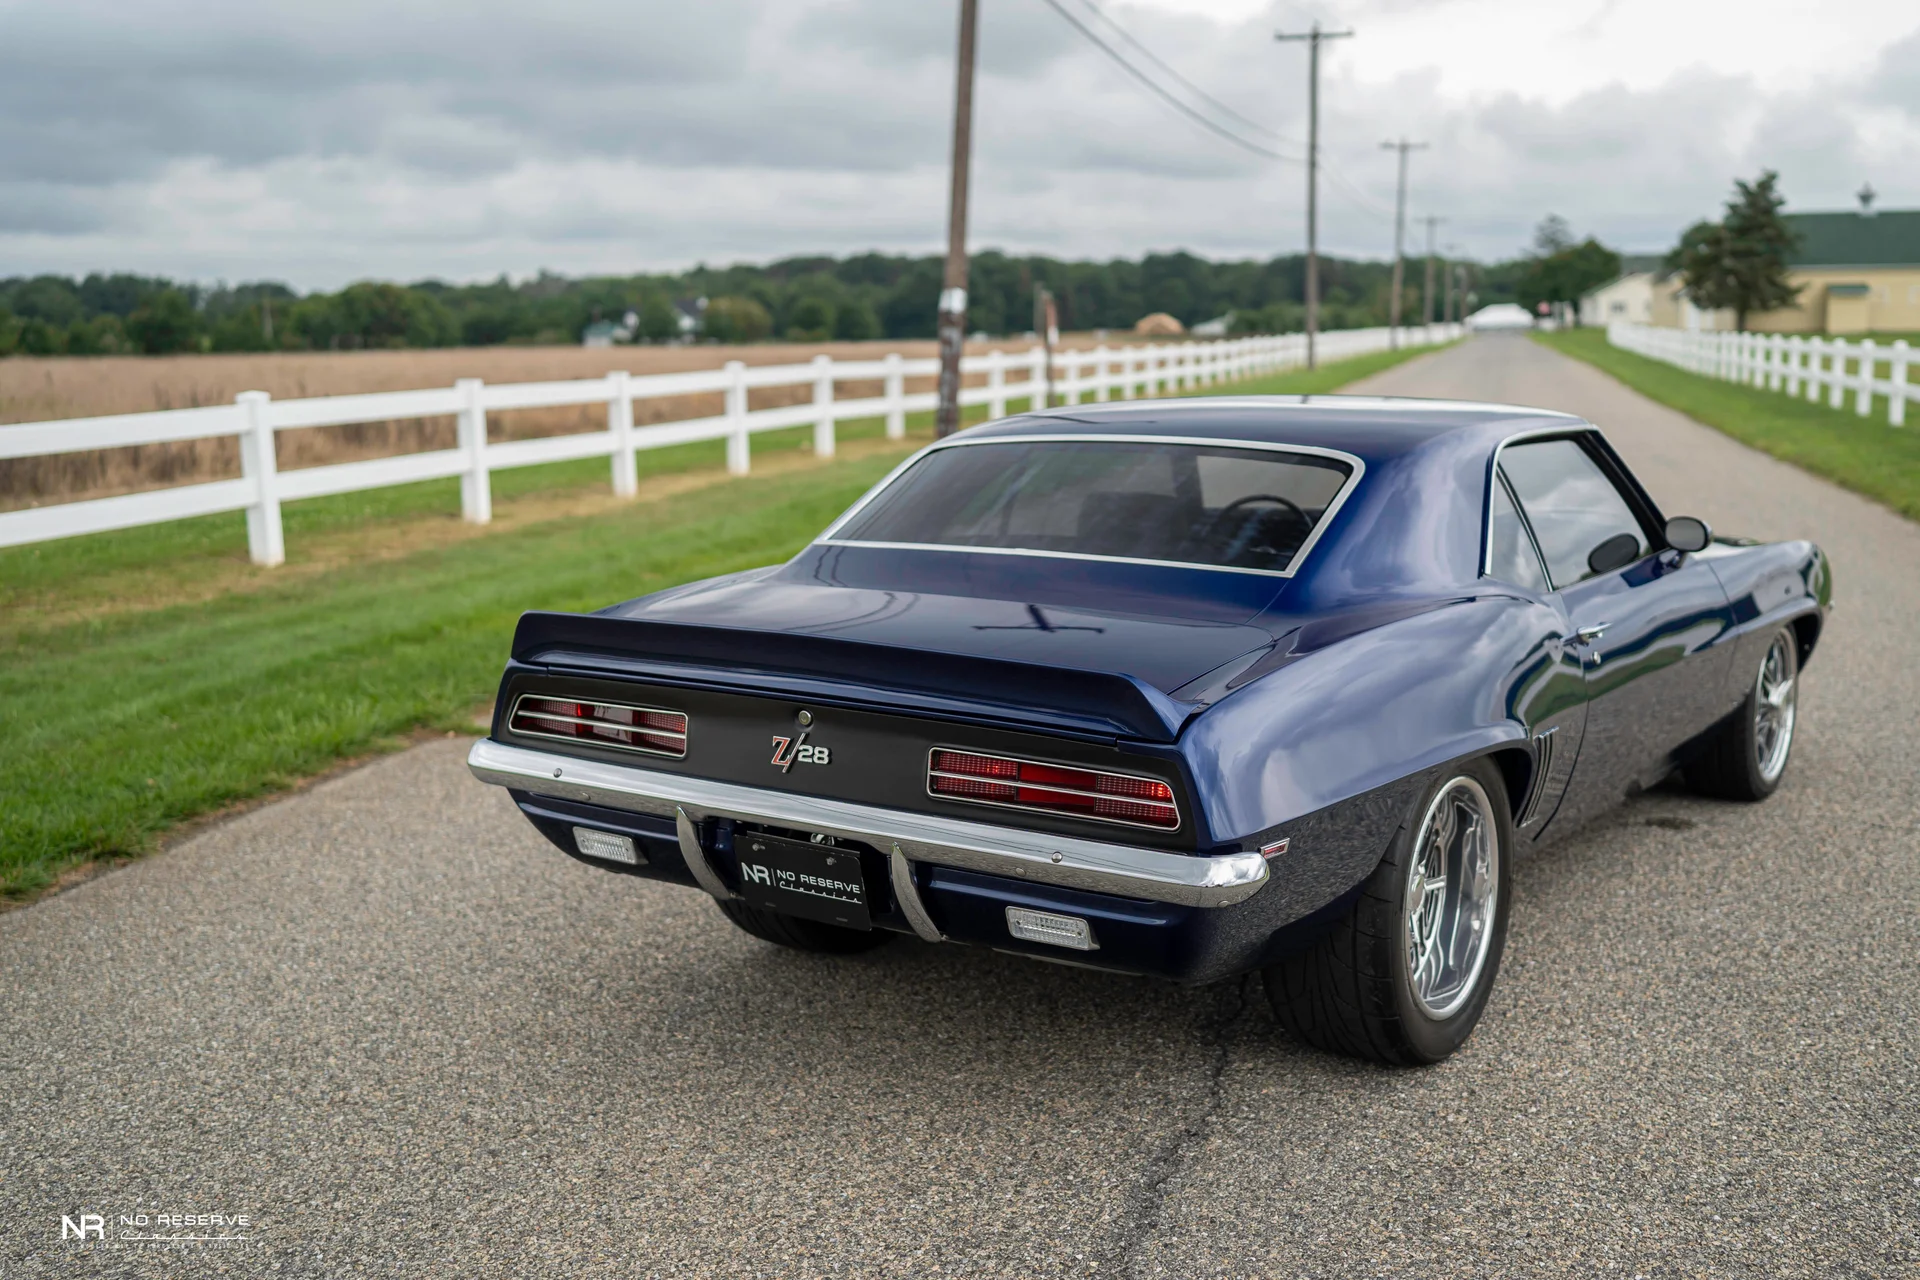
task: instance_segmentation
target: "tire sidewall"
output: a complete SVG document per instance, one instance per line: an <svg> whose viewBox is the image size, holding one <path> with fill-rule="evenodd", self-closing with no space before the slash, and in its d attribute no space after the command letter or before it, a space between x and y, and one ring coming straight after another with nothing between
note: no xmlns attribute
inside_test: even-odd
<svg viewBox="0 0 1920 1280"><path fill-rule="evenodd" d="M1490 758L1483 757L1438 770L1424 787L1375 874L1373 895L1387 906L1388 944L1394 1010L1407 1044L1421 1060L1432 1063L1448 1057L1464 1043L1483 1014L1501 967L1512 901L1511 866L1516 841L1507 789L1502 773ZM1486 955L1471 995L1462 1006L1446 1019L1434 1019L1421 1009L1412 991L1404 920L1409 866L1424 815L1441 790L1457 778L1470 777L1486 791L1494 816L1498 855L1496 908Z"/></svg>

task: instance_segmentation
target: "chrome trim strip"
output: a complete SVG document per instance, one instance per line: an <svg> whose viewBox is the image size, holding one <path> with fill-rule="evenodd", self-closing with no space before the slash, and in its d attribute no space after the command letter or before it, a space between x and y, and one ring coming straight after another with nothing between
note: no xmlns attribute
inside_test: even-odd
<svg viewBox="0 0 1920 1280"><path fill-rule="evenodd" d="M1042 433L968 438L962 433L923 448L902 463L852 505L815 539L814 545L849 546L1023 556L1144 565L1289 578L1297 572L1365 474L1365 462L1358 456L1331 448L1229 438L1172 436L1116 433ZM1011 443L1124 443L1167 444L1255 450L1324 457L1339 461L1351 468L1348 477L1324 509L1309 534L1282 571L1198 563L1015 548L878 542L836 538L837 532L922 458L937 450Z"/></svg>
<svg viewBox="0 0 1920 1280"><path fill-rule="evenodd" d="M1262 888L1270 875L1266 859L1252 851L1206 856L1153 850L776 791L545 752L482 739L470 750L469 768L480 781L538 794L674 818L684 840L698 819L721 816L845 837L888 850L897 845L908 859L1067 887L1203 908L1225 907L1244 901Z"/></svg>
<svg viewBox="0 0 1920 1280"><path fill-rule="evenodd" d="M712 868L706 857L696 824L685 808L675 805L674 810L678 843L686 864L700 886L717 900L727 900L736 896ZM470 767L473 767L473 755L470 755ZM561 771L555 769L555 777Z"/></svg>
<svg viewBox="0 0 1920 1280"><path fill-rule="evenodd" d="M928 913L913 881L911 862L896 841L891 846L889 855L890 877L896 901L917 935L924 941L935 943L944 941L944 937Z"/></svg>

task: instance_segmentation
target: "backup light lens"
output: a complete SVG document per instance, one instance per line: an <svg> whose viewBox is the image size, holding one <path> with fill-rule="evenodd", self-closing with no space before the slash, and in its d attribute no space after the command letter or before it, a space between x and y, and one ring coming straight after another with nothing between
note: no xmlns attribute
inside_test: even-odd
<svg viewBox="0 0 1920 1280"><path fill-rule="evenodd" d="M508 726L517 734L564 739L678 758L685 757L689 718L681 712L622 704L522 694L517 701Z"/></svg>
<svg viewBox="0 0 1920 1280"><path fill-rule="evenodd" d="M1084 918L1045 912L1009 905L1005 910L1010 935L1018 939L1082 951L1099 949L1089 921Z"/></svg>
<svg viewBox="0 0 1920 1280"><path fill-rule="evenodd" d="M1171 785L1159 779L1049 764L987 754L937 748L930 753L928 786L930 794L968 801L1037 810L1163 830L1177 830L1180 820Z"/></svg>
<svg viewBox="0 0 1920 1280"><path fill-rule="evenodd" d="M576 846L583 856L637 866L641 859L633 839L626 835L604 832L577 826L573 830Z"/></svg>

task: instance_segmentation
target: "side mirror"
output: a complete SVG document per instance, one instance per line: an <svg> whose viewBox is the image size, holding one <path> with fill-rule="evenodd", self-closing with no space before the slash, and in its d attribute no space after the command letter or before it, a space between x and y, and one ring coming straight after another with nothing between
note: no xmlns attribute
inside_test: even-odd
<svg viewBox="0 0 1920 1280"><path fill-rule="evenodd" d="M1615 535L1602 542L1591 551L1588 558L1588 567L1592 574L1604 574L1627 566L1639 557L1641 549L1640 540L1633 534L1624 532Z"/></svg>
<svg viewBox="0 0 1920 1280"><path fill-rule="evenodd" d="M1684 552L1698 552L1704 550L1710 545L1712 538L1711 530L1705 522L1694 517L1678 516L1666 520L1664 533L1667 543L1673 549Z"/></svg>

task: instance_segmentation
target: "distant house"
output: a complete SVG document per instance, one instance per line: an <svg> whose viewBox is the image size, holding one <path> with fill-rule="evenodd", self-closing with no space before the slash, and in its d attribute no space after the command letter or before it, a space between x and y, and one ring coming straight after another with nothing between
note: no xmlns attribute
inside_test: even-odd
<svg viewBox="0 0 1920 1280"><path fill-rule="evenodd" d="M1185 332L1185 328L1176 318L1165 312L1156 312L1141 318L1134 327L1133 331L1136 336L1157 337L1179 336Z"/></svg>
<svg viewBox="0 0 1920 1280"><path fill-rule="evenodd" d="M1750 328L1770 332L1822 332L1830 334L1920 330L1920 209L1874 211L1867 197L1859 210L1786 214L1783 218L1801 238L1790 258L1789 282L1802 287L1796 305L1749 318Z"/></svg>
<svg viewBox="0 0 1920 1280"><path fill-rule="evenodd" d="M1464 323L1468 329L1477 332L1522 329L1531 329L1535 322L1534 318L1524 307L1510 303L1496 303L1483 308L1465 317Z"/></svg>
<svg viewBox="0 0 1920 1280"><path fill-rule="evenodd" d="M701 332L709 299L703 296L696 299L677 301L673 303L680 337L683 341L692 341L698 338Z"/></svg>
<svg viewBox="0 0 1920 1280"><path fill-rule="evenodd" d="M1225 337L1229 330L1235 315L1234 311L1229 311L1219 316L1194 325L1190 331L1192 336L1200 338L1218 338Z"/></svg>

